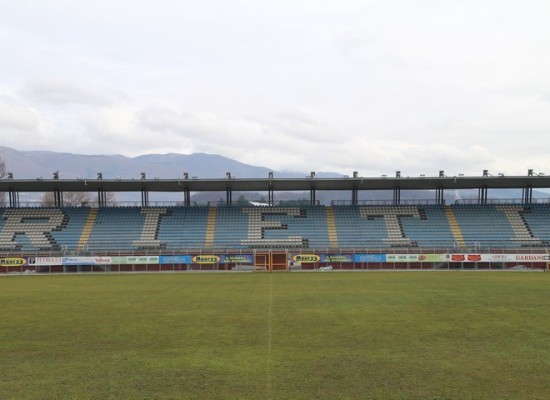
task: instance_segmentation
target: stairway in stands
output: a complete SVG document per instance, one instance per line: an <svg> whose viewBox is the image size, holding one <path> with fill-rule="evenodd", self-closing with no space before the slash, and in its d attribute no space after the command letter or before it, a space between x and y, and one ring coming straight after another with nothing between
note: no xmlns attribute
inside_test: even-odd
<svg viewBox="0 0 550 400"><path fill-rule="evenodd" d="M465 241L459 226L458 222L454 213L451 206L445 206L445 213L453 235L454 239L460 247L465 247Z"/></svg>
<svg viewBox="0 0 550 400"><path fill-rule="evenodd" d="M91 208L89 212L77 246L77 250L81 250L85 249L91 234L97 216L98 208Z"/></svg>
<svg viewBox="0 0 550 400"><path fill-rule="evenodd" d="M521 206L505 205L495 207L500 211L503 212L510 223L515 235L512 240L525 244L529 244L536 245L542 242L534 235L524 217L524 213L531 211Z"/></svg>
<svg viewBox="0 0 550 400"><path fill-rule="evenodd" d="M204 248L213 248L216 227L217 207L210 207L208 212L207 221L207 225L205 237Z"/></svg>
<svg viewBox="0 0 550 400"><path fill-rule="evenodd" d="M337 232L336 222L334 213L334 209L331 207L327 207L326 210L327 227L328 231L329 243L331 248L335 248L339 247Z"/></svg>

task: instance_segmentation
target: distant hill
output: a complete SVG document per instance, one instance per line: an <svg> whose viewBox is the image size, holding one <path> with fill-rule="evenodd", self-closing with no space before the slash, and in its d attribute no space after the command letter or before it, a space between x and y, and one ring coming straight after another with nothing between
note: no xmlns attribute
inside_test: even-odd
<svg viewBox="0 0 550 400"><path fill-rule="evenodd" d="M175 178L182 177L184 171L191 176L196 176L200 178L218 178L225 177L226 172L231 172L235 176L256 178L269 176L270 168L248 165L222 156L198 153L189 155L183 154L151 154L135 157L128 157L120 155L85 155L47 151L22 151L0 146L0 155L5 161L7 170L13 173L15 178L34 178L40 176L47 178L51 177L54 171L59 171L61 179L69 179L78 177L95 178L98 172L102 172L104 179L112 179L117 177L128 178L138 178L141 172L145 172L148 177Z"/></svg>
<svg viewBox="0 0 550 400"><path fill-rule="evenodd" d="M128 157L121 155L86 155L48 151L22 151L0 145L0 156L5 162L7 171L12 172L15 178L30 179L38 177L51 178L54 171L59 171L60 179L70 179L80 177L95 179L98 172L102 173L104 179L125 178L139 178L143 171L149 179L157 177L166 179L182 177L185 171L190 177L205 178L224 178L228 171L236 178L266 178L271 171L276 178L300 178L309 176L310 172L282 172L259 166L250 165L219 155L201 153L187 154L150 154L134 157ZM331 200L350 201L351 193L339 191L326 191L317 193L317 199L323 204L330 204ZM364 191L359 193L359 200L392 200L392 191ZM458 198L477 199L477 190L464 190L459 192L446 191L445 198L447 203L452 203ZM435 197L434 193L427 191L402 191L401 200L429 200ZM519 199L523 193L519 190L490 190L490 198L510 198ZM196 201L217 201L225 199L225 193L200 193L193 196ZM309 199L309 193L276 193L275 200L286 200ZM331 172L316 172L316 176L338 178L344 175ZM180 194L162 194L163 198L153 198L157 200L172 200L181 198ZM255 200L265 197L265 194L251 193L246 194L247 198ZM536 198L549 198L549 193L534 191L532 195ZM126 194L119 194L119 200L126 200ZM236 199L240 194L236 193L232 199Z"/></svg>
<svg viewBox="0 0 550 400"><path fill-rule="evenodd" d="M187 154L150 154L134 157L128 157L121 155L86 155L48 151L22 151L0 145L0 156L5 162L7 171L12 172L15 178L22 179L33 179L37 177L49 178L53 176L54 171L59 171L60 179L71 179L79 177L95 179L98 172L102 173L104 179L127 178L139 178L143 171L149 179L157 177L168 179L182 177L184 172L188 173L190 177L209 179L216 178L225 178L227 171L235 178L267 178L271 171L276 178L300 178L310 174L298 172L280 172L269 168L247 164L219 155L201 153ZM218 200L225 197L225 193L202 193L195 195L199 201ZM153 197L156 201L181 199L181 195L176 194L164 193L162 199ZM343 177L340 173L316 172L317 177ZM279 199L309 198L307 194L302 196L293 193ZM117 197L121 200L128 200L128 194L121 193Z"/></svg>
<svg viewBox="0 0 550 400"><path fill-rule="evenodd" d="M281 172L265 167L249 165L220 155L200 153L186 154L150 154L134 157L128 157L121 155L86 155L45 151L20 151L8 147L0 146L0 155L5 161L7 170L13 173L15 178L22 178L51 177L54 171L59 171L61 179L69 179L78 177L95 178L98 171L102 172L104 179L110 179L118 177L127 178L139 177L141 172L145 172L148 178L158 177L167 179L182 177L183 171L199 178L224 178L227 171L237 178L262 178L267 177L269 172L273 172L275 177L288 178L303 177L309 174L298 172ZM318 177L341 177L341 174L328 172L316 172Z"/></svg>

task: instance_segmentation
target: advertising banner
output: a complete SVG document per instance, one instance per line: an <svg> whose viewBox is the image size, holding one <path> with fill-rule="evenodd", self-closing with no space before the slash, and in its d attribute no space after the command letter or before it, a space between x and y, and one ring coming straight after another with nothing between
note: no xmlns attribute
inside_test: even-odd
<svg viewBox="0 0 550 400"><path fill-rule="evenodd" d="M220 262L220 257L215 255L199 255L192 257L192 262L198 264L215 264Z"/></svg>
<svg viewBox="0 0 550 400"><path fill-rule="evenodd" d="M110 265L112 262L112 258L107 256L100 256L102 257L97 256L95 257L94 258L94 264L97 265Z"/></svg>
<svg viewBox="0 0 550 400"><path fill-rule="evenodd" d="M352 263L353 261L353 255L349 254L322 254L321 257L321 262L324 263Z"/></svg>
<svg viewBox="0 0 550 400"><path fill-rule="evenodd" d="M65 265L95 265L95 257L62 257L62 264Z"/></svg>
<svg viewBox="0 0 550 400"><path fill-rule="evenodd" d="M550 254L490 254L468 253L464 254L458 253L454 254L447 254L446 257L447 257L446 261L455 262L500 262L504 263L509 262L546 262L550 261Z"/></svg>
<svg viewBox="0 0 550 400"><path fill-rule="evenodd" d="M313 254L297 254L292 257L292 261L299 263L314 263L318 262L322 259L319 255Z"/></svg>
<svg viewBox="0 0 550 400"><path fill-rule="evenodd" d="M27 259L28 265L37 266L57 266L62 265L62 257L28 257Z"/></svg>
<svg viewBox="0 0 550 400"><path fill-rule="evenodd" d="M546 261L550 261L550 255L548 254L514 254L513 257L513 261L522 262L535 262Z"/></svg>
<svg viewBox="0 0 550 400"><path fill-rule="evenodd" d="M447 260L446 255L442 254L387 254L386 257L387 262L392 262L396 263L403 262L443 262Z"/></svg>
<svg viewBox="0 0 550 400"><path fill-rule="evenodd" d="M376 262L374 263L386 262L386 255L384 254L354 254L353 257L353 261L357 263L363 263Z"/></svg>
<svg viewBox="0 0 550 400"><path fill-rule="evenodd" d="M239 254L237 255L221 255L221 261L219 261L223 264L227 263L248 264L253 264L254 262L254 258L252 254Z"/></svg>
<svg viewBox="0 0 550 400"><path fill-rule="evenodd" d="M129 256L124 258L126 258L126 264L141 264L139 265L148 264L158 264L159 262L159 256Z"/></svg>
<svg viewBox="0 0 550 400"><path fill-rule="evenodd" d="M110 265L112 262L112 257L104 256L88 256L84 257L61 257L61 261L62 265ZM49 265L54 265L52 264L46 264Z"/></svg>
<svg viewBox="0 0 550 400"><path fill-rule="evenodd" d="M192 257L189 255L182 255L162 256L163 255L159 256L159 260L160 264L191 264L192 262Z"/></svg>
<svg viewBox="0 0 550 400"><path fill-rule="evenodd" d="M442 262L446 260L445 255L443 254L422 254L418 256L418 261L423 262Z"/></svg>
<svg viewBox="0 0 550 400"><path fill-rule="evenodd" d="M8 257L4 258L0 258L0 267L19 267L24 265L28 262L25 258L19 257Z"/></svg>

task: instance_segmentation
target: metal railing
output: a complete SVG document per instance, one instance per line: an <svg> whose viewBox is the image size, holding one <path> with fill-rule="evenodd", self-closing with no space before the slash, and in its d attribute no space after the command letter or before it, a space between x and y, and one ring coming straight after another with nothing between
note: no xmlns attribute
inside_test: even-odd
<svg viewBox="0 0 550 400"><path fill-rule="evenodd" d="M550 252L550 243L530 244L519 245L515 242L489 241L478 241L461 246L458 242L435 242L431 245L405 245L393 246L379 241L375 242L358 242L336 247L324 246L303 247L283 246L245 246L235 242L220 243L210 247L188 246L183 245L179 246L171 245L168 250L164 247L136 248L126 248L120 247L115 249L112 242L106 243L104 248L100 243L95 243L93 247L86 246L82 247L72 247L62 246L56 249L49 249L32 251L16 249L0 249L0 257L28 257L45 256L49 257L70 256L122 256L155 255L202 254L235 254L255 252L277 252L324 253L348 253L352 254L361 253L407 254L470 253L531 253L535 254L546 253Z"/></svg>

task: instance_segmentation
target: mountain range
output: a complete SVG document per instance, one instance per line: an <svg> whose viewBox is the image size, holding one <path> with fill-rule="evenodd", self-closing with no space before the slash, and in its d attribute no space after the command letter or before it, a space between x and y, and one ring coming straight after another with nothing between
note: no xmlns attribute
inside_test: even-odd
<svg viewBox="0 0 550 400"><path fill-rule="evenodd" d="M128 157L121 155L86 155L45 151L22 151L0 146L0 156L5 162L7 171L12 172L15 178L23 179L40 177L51 178L54 171L59 171L59 179L73 179L78 177L95 178L98 172L102 173L104 179L127 178L138 178L143 171L148 178L158 177L168 179L182 177L184 172L199 178L224 178L227 171L231 172L232 176L246 178L256 178L267 177L269 172L273 172L278 177L302 177L302 173L279 173L268 168L246 164L218 155L200 153L188 154L150 154L134 157ZM333 176L340 176L337 174L327 174Z"/></svg>
<svg viewBox="0 0 550 400"><path fill-rule="evenodd" d="M147 178L175 179L183 176L184 171L191 177L202 179L224 178L229 171L234 178L267 178L271 171L275 178L298 178L309 176L310 172L282 172L265 167L246 164L220 155L200 153L186 154L148 154L135 157L129 157L121 155L86 155L48 151L22 151L0 145L0 158L4 160L7 172L11 172L16 179L52 178L54 172L59 171L59 179L72 179L80 177L94 179L100 171L105 179L114 179L119 177L124 179L139 178L143 172ZM445 201L452 204L457 198L468 199L477 199L477 190L445 191ZM392 191L363 191L359 193L359 200L392 200ZM329 204L331 200L349 200L352 194L339 191L318 193L317 198L324 204ZM490 198L509 198L518 199L522 197L521 189L515 190L491 190ZM436 195L422 191L402 191L402 199L419 200L433 199ZM225 193L196 193L193 198L198 201L219 200L225 198ZM275 198L283 200L309 199L309 193L278 193ZM331 172L316 172L316 176L320 178L326 177L337 178L344 175ZM533 191L533 198L548 198L549 194L545 192ZM162 200L173 200L178 194L164 194ZM246 194L248 199L261 199L262 194ZM236 199L240 194L236 192L232 198ZM123 200L124 194L120 194L119 198Z"/></svg>

